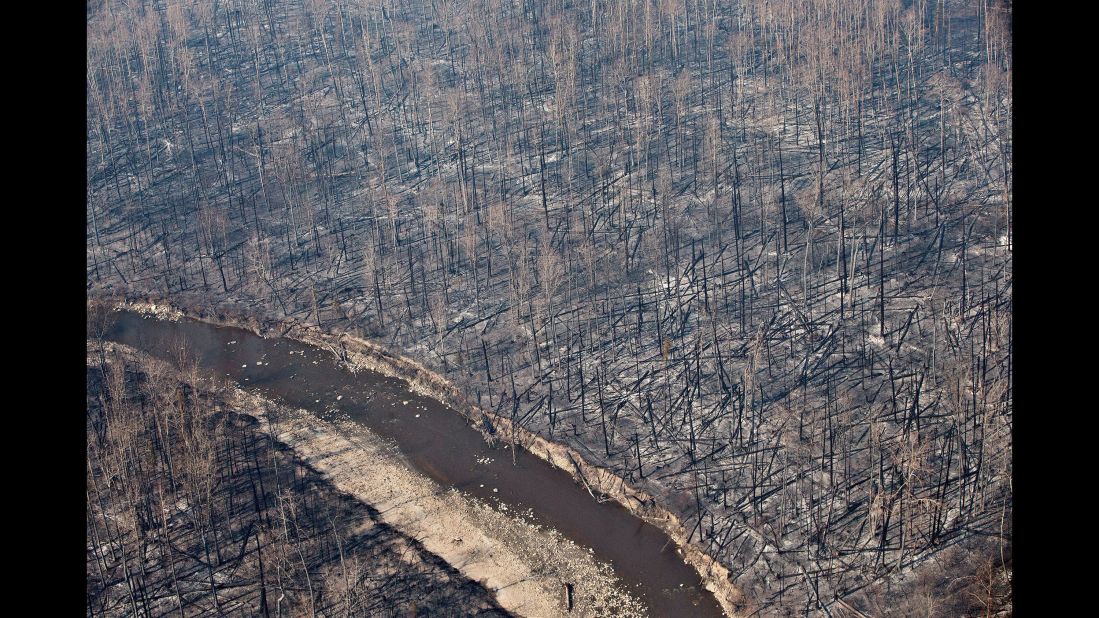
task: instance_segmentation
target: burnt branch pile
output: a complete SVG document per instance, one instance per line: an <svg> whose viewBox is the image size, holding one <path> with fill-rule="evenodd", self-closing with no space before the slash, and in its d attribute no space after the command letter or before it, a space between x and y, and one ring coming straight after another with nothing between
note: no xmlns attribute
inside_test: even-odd
<svg viewBox="0 0 1099 618"><path fill-rule="evenodd" d="M1010 571L1012 372L1011 8L998 2L839 0L414 1L338 2L233 0L198 4L162 1L102 4L88 14L88 285L94 291L155 295L183 305L215 307L353 332L406 354L449 377L487 406L610 467L695 522L692 538L729 567L762 613L842 612L847 605L882 616L918 610L879 600L918 580L939 597L947 593L924 572L946 563L948 548L996 558L990 581ZM1001 585L957 596L995 613L1007 602ZM954 576L976 578L982 567L954 562Z"/></svg>

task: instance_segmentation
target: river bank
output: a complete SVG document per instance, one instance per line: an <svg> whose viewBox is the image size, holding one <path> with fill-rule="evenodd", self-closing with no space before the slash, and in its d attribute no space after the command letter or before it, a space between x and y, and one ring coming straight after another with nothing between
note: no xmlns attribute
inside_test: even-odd
<svg viewBox="0 0 1099 618"><path fill-rule="evenodd" d="M274 439L287 445L341 490L371 505L380 512L383 521L420 542L467 577L484 585L504 609L517 615L534 617L575 616L645 616L645 608L618 582L610 566L593 559L590 554L553 530L545 529L523 519L521 515L496 508L453 489L445 489L408 467L397 448L353 421L327 422L304 410L291 408L237 388L235 403L246 410L255 410ZM575 604L571 613L564 608L562 589L565 582L573 585Z"/></svg>

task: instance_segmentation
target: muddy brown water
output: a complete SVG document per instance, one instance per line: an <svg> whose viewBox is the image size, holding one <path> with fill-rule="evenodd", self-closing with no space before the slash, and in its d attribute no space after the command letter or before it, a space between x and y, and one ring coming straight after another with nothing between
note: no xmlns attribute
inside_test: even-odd
<svg viewBox="0 0 1099 618"><path fill-rule="evenodd" d="M592 549L596 557L611 564L619 578L648 605L653 616L723 616L714 596L699 586L699 575L678 556L674 545L660 529L635 517L615 502L598 503L569 475L521 449L513 467L510 449L490 446L460 413L441 403L410 391L405 381L364 370L354 374L340 365L331 353L289 338L267 339L241 329L218 326L186 319L174 323L129 312L119 312L106 338L166 359L177 357L182 346L197 359L201 368L235 380L238 385L286 404L310 411L325 419L342 414L395 443L410 464L440 484L529 515L535 522L554 528L579 545Z"/></svg>

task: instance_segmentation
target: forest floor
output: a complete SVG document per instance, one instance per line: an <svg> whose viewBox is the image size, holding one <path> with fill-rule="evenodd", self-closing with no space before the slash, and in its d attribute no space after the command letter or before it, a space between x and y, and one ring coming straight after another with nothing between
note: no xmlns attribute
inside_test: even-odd
<svg viewBox="0 0 1099 618"><path fill-rule="evenodd" d="M411 468L394 445L360 425L349 421L327 422L305 411L285 406L235 387L218 390L223 406L247 418L258 419L255 429L290 449L293 458L319 475L328 489L366 503L382 524L419 546L420 553L436 555L470 581L479 582L505 611L522 616L646 616L645 606L618 581L610 567L554 530L534 524L519 513L499 509L453 489L445 489ZM152 360L125 346L106 342L107 350L140 367L161 361ZM563 583L572 584L574 608L568 613L563 604ZM89 340L89 367L95 365L94 342ZM163 306L146 308L152 313L168 318ZM401 555L404 560L416 560L416 553Z"/></svg>

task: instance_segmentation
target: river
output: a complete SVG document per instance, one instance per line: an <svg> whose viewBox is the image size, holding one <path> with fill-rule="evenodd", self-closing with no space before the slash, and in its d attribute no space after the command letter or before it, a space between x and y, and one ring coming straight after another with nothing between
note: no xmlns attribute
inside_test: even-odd
<svg viewBox="0 0 1099 618"><path fill-rule="evenodd" d="M553 528L580 545L592 549L596 557L611 564L621 580L648 605L653 616L724 616L712 594L698 586L699 575L680 558L665 532L639 519L615 502L598 503L569 475L521 449L513 466L511 452L502 446L492 448L461 414L441 403L410 391L406 382L365 370L354 373L343 367L331 353L289 338L264 338L248 331L191 320L170 321L119 311L105 338L163 358L174 359L183 347L196 358L201 368L235 381L241 387L327 418L339 412L395 443L411 465L440 484L520 512L531 511L536 522Z"/></svg>

